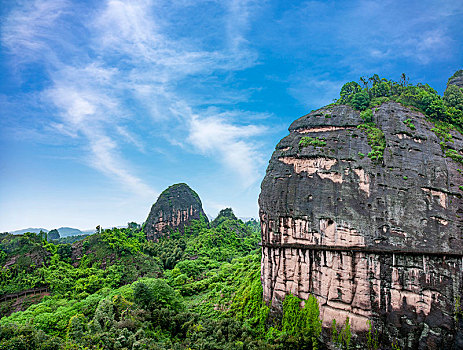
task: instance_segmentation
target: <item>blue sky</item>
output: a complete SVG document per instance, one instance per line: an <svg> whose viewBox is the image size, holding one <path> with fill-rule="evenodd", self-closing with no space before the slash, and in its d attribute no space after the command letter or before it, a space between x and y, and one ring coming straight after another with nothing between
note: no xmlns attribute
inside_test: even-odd
<svg viewBox="0 0 463 350"><path fill-rule="evenodd" d="M267 164L276 143L287 134L287 128L293 120L332 101L344 83L374 73L397 80L404 71L413 83L427 82L442 94L448 77L463 66L463 7L461 1L217 1L141 1L3 0L0 6L0 231L31 227L51 228L69 226L86 229L101 225L109 227L125 224L129 221L143 222L160 192L172 183L185 182L198 192L207 213L214 216L224 207L232 207L238 216L258 216L257 199Z"/></svg>

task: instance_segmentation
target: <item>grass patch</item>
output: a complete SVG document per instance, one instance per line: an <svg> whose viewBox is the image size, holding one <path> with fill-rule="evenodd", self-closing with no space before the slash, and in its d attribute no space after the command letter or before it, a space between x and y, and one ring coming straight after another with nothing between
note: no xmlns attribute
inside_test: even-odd
<svg viewBox="0 0 463 350"><path fill-rule="evenodd" d="M299 143L299 147L302 148L306 147L310 145L316 147L323 147L327 144L324 138L320 138L316 137L315 138L309 137L302 137L302 138Z"/></svg>

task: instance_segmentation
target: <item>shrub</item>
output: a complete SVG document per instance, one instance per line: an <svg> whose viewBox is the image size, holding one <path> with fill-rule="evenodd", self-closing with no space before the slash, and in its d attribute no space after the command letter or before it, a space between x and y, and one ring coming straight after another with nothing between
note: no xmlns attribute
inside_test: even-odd
<svg viewBox="0 0 463 350"><path fill-rule="evenodd" d="M316 137L315 138L309 137L302 137L299 143L299 147L302 148L311 145L315 147L323 147L327 144L324 138L320 138Z"/></svg>
<svg viewBox="0 0 463 350"><path fill-rule="evenodd" d="M375 350L379 349L379 342L378 338L379 338L378 330L373 328L373 324L369 319L367 323L368 324L367 343L367 349L370 350Z"/></svg>
<svg viewBox="0 0 463 350"><path fill-rule="evenodd" d="M454 107L460 110L463 110L463 89L455 85L449 85L446 90L445 90L443 99L445 103L448 107Z"/></svg>
<svg viewBox="0 0 463 350"><path fill-rule="evenodd" d="M352 81L343 85L340 92L341 102L346 103L350 102L355 94L361 91L361 89L360 85L356 82Z"/></svg>
<svg viewBox="0 0 463 350"><path fill-rule="evenodd" d="M66 334L66 343L79 343L81 342L83 337L86 330L86 325L87 321L84 315L82 314L76 314L69 319L69 321Z"/></svg>
<svg viewBox="0 0 463 350"><path fill-rule="evenodd" d="M184 307L182 297L172 287L168 285L166 281L162 279L143 279L133 285L134 297L135 303L144 309L149 310L164 308L176 311L180 311Z"/></svg>
<svg viewBox="0 0 463 350"><path fill-rule="evenodd" d="M370 100L369 96L367 93L363 92L359 92L355 94L354 94L350 103L355 109L361 110L365 110L369 106Z"/></svg>
<svg viewBox="0 0 463 350"><path fill-rule="evenodd" d="M301 299L293 295L287 295L283 302L282 331L288 335L294 337L300 345L305 344L311 344L312 349L318 349L319 345L320 345L319 340L321 334L322 326L319 316L319 309L317 299L312 295L310 295L303 309L300 308Z"/></svg>
<svg viewBox="0 0 463 350"><path fill-rule="evenodd" d="M413 124L411 119L409 118L404 121L403 122L404 124L412 130L415 130L416 128L414 124Z"/></svg>
<svg viewBox="0 0 463 350"><path fill-rule="evenodd" d="M334 318L332 322L331 334L331 338L332 342L336 344L339 348L347 350L350 348L350 344L352 335L350 328L349 318L347 317L344 324L341 329L342 330L338 331L336 321Z"/></svg>
<svg viewBox="0 0 463 350"><path fill-rule="evenodd" d="M243 285L236 293L233 299L230 311L238 320L246 322L252 327L256 329L261 336L265 333L265 327L269 312L269 308L263 300L263 288L261 282L261 274L259 265L255 265L243 280Z"/></svg>
<svg viewBox="0 0 463 350"><path fill-rule="evenodd" d="M373 123L365 123L358 126L358 129L362 130L367 134L368 144L371 146L372 150L368 153L368 157L374 161L380 162L383 160L384 152L386 146L386 142L384 134L381 129L377 128Z"/></svg>
<svg viewBox="0 0 463 350"><path fill-rule="evenodd" d="M364 120L365 123L369 123L373 122L373 113L371 109L366 109L368 110L363 111L360 113L360 117Z"/></svg>

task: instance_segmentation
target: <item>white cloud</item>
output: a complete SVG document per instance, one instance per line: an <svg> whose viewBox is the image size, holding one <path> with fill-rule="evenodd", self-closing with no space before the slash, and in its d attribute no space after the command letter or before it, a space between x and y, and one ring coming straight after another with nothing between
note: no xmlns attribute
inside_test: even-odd
<svg viewBox="0 0 463 350"><path fill-rule="evenodd" d="M76 90L78 87L73 86L72 82L62 83L55 82L54 87L46 92L46 96L60 109L59 115L63 124L57 124L57 129L69 134L78 134L86 138L88 143L90 152L87 163L108 176L115 179L140 195L153 197L156 192L129 171L130 165L120 156L119 143L125 140L131 142L141 149L141 144L127 131L122 127L113 122L118 120L119 108L118 101L113 99L102 91L93 91L89 89ZM123 137L120 141L109 136L107 128L110 124L116 124L116 130Z"/></svg>
<svg viewBox="0 0 463 350"><path fill-rule="evenodd" d="M89 140L93 156L90 160L91 165L112 177L116 177L120 181L125 184L130 188L136 190L138 195L146 196L152 198L159 195L141 180L129 172L123 160L118 157L115 151L118 146L114 141L103 133L94 130L90 131L88 129L85 133Z"/></svg>
<svg viewBox="0 0 463 350"><path fill-rule="evenodd" d="M59 60L57 57L61 51L70 49L72 45L70 42L72 35L60 21L62 17L70 14L70 2L65 0L37 0L32 2L25 2L19 3L23 6L16 7L5 20L2 26L1 34L3 43L14 56L16 64L33 61L42 60L48 64L54 64ZM62 48L59 50L54 50L52 46ZM59 36L56 31L59 26Z"/></svg>
<svg viewBox="0 0 463 350"><path fill-rule="evenodd" d="M190 121L190 133L188 137L188 141L203 154L210 154L216 156L230 170L239 174L245 187L252 185L259 177L258 170L263 163L262 155L258 152L255 144L246 140L263 134L266 130L264 127L252 125L239 126L228 123L225 119L220 116L214 116L202 118L198 116L193 115Z"/></svg>
<svg viewBox="0 0 463 350"><path fill-rule="evenodd" d="M389 1L381 2L361 1L357 3L344 19L351 18L358 18L359 22L347 23L342 24L347 27L341 37L359 49L369 51L372 56L383 60L404 57L422 64L426 64L443 58L443 52L451 52L451 40L448 31L448 17L462 12L460 7L450 4L444 4L439 1L432 0L423 2L415 6L411 6ZM374 30L370 30L371 23L374 23ZM355 24L354 28L348 28ZM390 22L393 17L394 23Z"/></svg>
<svg viewBox="0 0 463 350"><path fill-rule="evenodd" d="M422 62L425 63L429 63L435 56L440 56L440 59L445 58L450 55L451 47L451 39L445 32L442 28L434 30L425 31L416 41L412 47L416 48L415 56ZM410 56L414 53L410 52Z"/></svg>
<svg viewBox="0 0 463 350"><path fill-rule="evenodd" d="M122 126L116 126L116 129L118 133L122 136L127 143L130 143L134 145L140 152L145 153L146 153L145 147L143 143L139 138L138 136L133 134L127 130L128 129Z"/></svg>
<svg viewBox="0 0 463 350"><path fill-rule="evenodd" d="M23 3L11 12L2 28L2 37L14 58L26 55L29 61L39 60L45 62L44 67L52 84L42 91L43 100L56 106L56 120L50 124L55 131L75 138L80 137L87 141L87 163L136 192L152 195L153 190L133 173L121 150L122 143L132 143L141 153L146 151L141 136L129 129L130 121L141 117L131 106L147 111L151 120L145 120L145 124L158 127L158 135L166 134L163 128L168 129L171 144L185 145L183 140L188 139L195 151L220 162L243 179L246 186L258 178L257 170L261 160L259 145L253 139L262 134L264 128L253 125L241 126L233 120L240 112L232 106L244 95L226 87L226 83L216 79L211 85L210 77L215 74L244 69L256 64L257 55L247 47L245 37L252 4L248 1L231 1L227 6L222 22L227 34L223 48L207 50L184 38L173 38L165 33L158 4L147 0L124 1L120 0L109 0L83 15L77 16L79 3L55 0L37 0L31 3ZM205 98L196 98L184 84L193 84L211 96L220 89L220 101L225 107L216 111L215 116L208 116L208 106L204 104ZM71 34L74 30L85 32L86 41Z"/></svg>

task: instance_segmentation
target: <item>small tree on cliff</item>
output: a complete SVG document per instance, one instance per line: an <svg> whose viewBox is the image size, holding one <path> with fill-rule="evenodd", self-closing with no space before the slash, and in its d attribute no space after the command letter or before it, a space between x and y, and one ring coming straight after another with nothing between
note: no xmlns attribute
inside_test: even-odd
<svg viewBox="0 0 463 350"><path fill-rule="evenodd" d="M350 101L355 94L361 92L361 86L356 82L352 81L343 85L340 92L341 101L344 103L350 102Z"/></svg>
<svg viewBox="0 0 463 350"><path fill-rule="evenodd" d="M287 295L283 303L283 308L282 329L289 337L294 337L296 342L300 345L307 344L312 346L312 349L318 349L320 344L319 340L321 335L322 325L319 315L319 309L317 299L312 295L310 295L303 309L300 308L301 299L293 295Z"/></svg>

